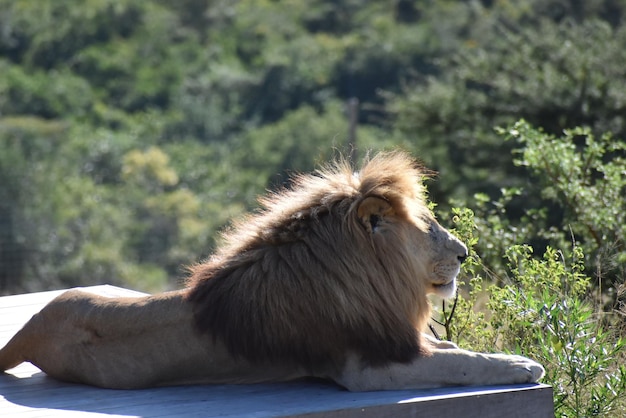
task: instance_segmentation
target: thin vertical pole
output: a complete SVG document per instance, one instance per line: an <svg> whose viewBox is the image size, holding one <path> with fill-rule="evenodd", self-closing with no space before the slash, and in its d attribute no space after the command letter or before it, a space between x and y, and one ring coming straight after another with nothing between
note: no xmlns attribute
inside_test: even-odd
<svg viewBox="0 0 626 418"><path fill-rule="evenodd" d="M348 157L350 162L354 163L356 158L357 148L357 127L358 123L359 103L359 99L352 97L348 102L349 123L348 142L347 146Z"/></svg>

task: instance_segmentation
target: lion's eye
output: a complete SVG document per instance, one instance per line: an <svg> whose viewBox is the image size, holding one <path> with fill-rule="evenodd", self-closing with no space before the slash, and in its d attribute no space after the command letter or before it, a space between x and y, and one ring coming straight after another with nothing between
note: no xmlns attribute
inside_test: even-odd
<svg viewBox="0 0 626 418"><path fill-rule="evenodd" d="M375 230L377 227L381 219L379 215L373 214L371 214L369 220L372 230Z"/></svg>

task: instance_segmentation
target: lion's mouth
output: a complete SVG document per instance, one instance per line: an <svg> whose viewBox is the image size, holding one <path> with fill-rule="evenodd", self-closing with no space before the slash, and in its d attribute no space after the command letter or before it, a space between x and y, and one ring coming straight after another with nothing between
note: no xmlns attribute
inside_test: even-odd
<svg viewBox="0 0 626 418"><path fill-rule="evenodd" d="M432 281L434 287L439 288L443 288L454 285L458 276L460 272L460 268L456 267L455 269L446 271L446 269L439 269L439 272L435 269Z"/></svg>
<svg viewBox="0 0 626 418"><path fill-rule="evenodd" d="M456 292L456 277L444 283L437 284L433 284L434 293L444 298L449 298L453 296Z"/></svg>
<svg viewBox="0 0 626 418"><path fill-rule="evenodd" d="M440 289L445 289L445 288L454 286L456 283L455 284L455 279L452 279L448 281L443 283L435 284L434 285L435 288Z"/></svg>

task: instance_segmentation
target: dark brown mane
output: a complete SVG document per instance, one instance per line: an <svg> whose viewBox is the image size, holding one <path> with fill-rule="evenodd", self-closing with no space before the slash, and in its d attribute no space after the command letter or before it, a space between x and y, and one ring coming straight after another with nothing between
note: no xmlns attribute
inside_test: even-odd
<svg viewBox="0 0 626 418"><path fill-rule="evenodd" d="M391 204L397 217L429 217L421 181L424 173L406 154L399 152L379 154L365 162L358 174L343 160L314 173L295 177L293 187L261 199L261 211L243 218L225 236L225 243L208 262L193 266L189 284L188 300L193 302L197 328L224 342L231 353L254 362L290 362L310 368L340 366L347 352L357 352L368 364L383 364L390 361L408 362L421 352L419 330L424 326L429 306L419 279L410 276L408 255L400 250L395 237L370 235L356 213L358 205L369 196L380 197Z"/></svg>

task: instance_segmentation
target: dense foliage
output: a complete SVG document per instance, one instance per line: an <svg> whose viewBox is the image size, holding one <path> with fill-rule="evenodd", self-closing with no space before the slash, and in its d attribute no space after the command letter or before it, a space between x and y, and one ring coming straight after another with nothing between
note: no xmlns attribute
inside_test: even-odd
<svg viewBox="0 0 626 418"><path fill-rule="evenodd" d="M443 301L437 307L435 318L446 338L476 350L490 351L497 347L502 350L527 354L544 364L548 370L544 381L553 387L556 416L612 416L626 408L626 367L624 361L626 350L626 284L624 280L626 260L625 241L626 144L607 134L597 137L588 129L565 130L560 138L553 136L521 120L506 129L497 129L500 135L517 143L514 164L528 168L548 206L534 207L527 201L528 193L521 188L504 188L500 199L491 202L487 195L477 195L475 209L451 209L455 231L470 247L470 257L464 265L465 287L452 303ZM527 210L521 218L511 215L510 210L522 204ZM549 215L558 209L561 223L555 225Z"/></svg>
<svg viewBox="0 0 626 418"><path fill-rule="evenodd" d="M512 151L518 145L493 131L522 118L550 134L559 135L563 129L584 125L591 136L612 132L613 143L623 138L626 95L624 1L429 1L425 0L371 1L209 1L43 0L39 2L0 0L0 142L0 290L13 291L102 282L129 283L146 290L174 286L181 267L209 254L217 232L232 216L255 206L254 196L287 180L286 172L307 170L348 147L347 99L359 99L356 145L361 157L366 150L399 146L412 151L441 176L429 185L433 199L445 210L452 198L460 205L477 208L499 199L501 188L523 188L523 197L507 201L507 222L518 223L530 213L545 211L543 229L568 226L587 241L588 221L571 224L579 214L575 192L562 204L541 176L532 177L533 163L514 164ZM618 229L613 236L593 237L598 245L586 253L595 261L624 252ZM527 242L545 246L550 238L536 229L503 244ZM608 287L622 273L612 265L603 276ZM623 208L614 200L603 222ZM621 153L623 149L596 155L600 159Z"/></svg>

